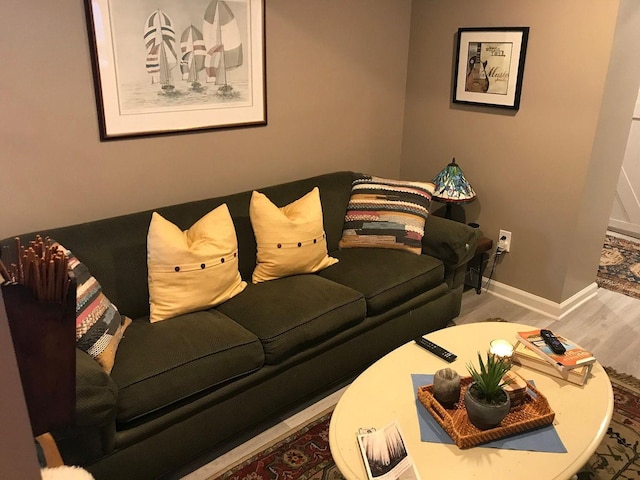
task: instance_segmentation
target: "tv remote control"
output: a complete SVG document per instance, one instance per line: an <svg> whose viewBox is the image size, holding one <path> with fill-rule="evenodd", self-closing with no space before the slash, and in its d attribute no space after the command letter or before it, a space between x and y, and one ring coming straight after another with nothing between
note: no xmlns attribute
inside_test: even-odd
<svg viewBox="0 0 640 480"><path fill-rule="evenodd" d="M540 332L541 337L554 353L561 355L567 351L563 345L551 331L543 328Z"/></svg>
<svg viewBox="0 0 640 480"><path fill-rule="evenodd" d="M442 347L428 340L423 337L419 337L414 340L417 344L428 351L450 363L456 360L457 355L453 354Z"/></svg>

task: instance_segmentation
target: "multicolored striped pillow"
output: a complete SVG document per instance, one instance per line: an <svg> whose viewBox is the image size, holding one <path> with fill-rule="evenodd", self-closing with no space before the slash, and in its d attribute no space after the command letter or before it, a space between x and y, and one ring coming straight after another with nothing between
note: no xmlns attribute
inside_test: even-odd
<svg viewBox="0 0 640 480"><path fill-rule="evenodd" d="M435 185L428 183L402 181L369 176L364 176L353 181L351 197L347 209L342 238L339 243L340 248L368 247L401 249L417 254L421 254L425 223L428 216Z"/></svg>
<svg viewBox="0 0 640 480"><path fill-rule="evenodd" d="M104 294L98 281L91 274L88 268L69 250L58 243L53 243L64 252L68 259L68 271L75 276L77 284L76 305L76 346L87 353L98 362L107 373L111 372L114 364L116 352L125 330L131 323L131 319L120 314L117 309Z"/></svg>

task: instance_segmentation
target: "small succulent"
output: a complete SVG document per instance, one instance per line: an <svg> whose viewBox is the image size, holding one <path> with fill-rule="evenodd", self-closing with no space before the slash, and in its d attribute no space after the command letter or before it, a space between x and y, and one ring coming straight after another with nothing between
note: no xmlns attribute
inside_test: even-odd
<svg viewBox="0 0 640 480"><path fill-rule="evenodd" d="M467 369L475 382L475 386L472 392L477 399L492 404L501 403L505 396L502 387L508 383L502 381L503 375L510 370L512 365L510 360L503 357L498 357L487 351L486 361L485 363L479 351L478 353L479 371L470 363L467 364Z"/></svg>

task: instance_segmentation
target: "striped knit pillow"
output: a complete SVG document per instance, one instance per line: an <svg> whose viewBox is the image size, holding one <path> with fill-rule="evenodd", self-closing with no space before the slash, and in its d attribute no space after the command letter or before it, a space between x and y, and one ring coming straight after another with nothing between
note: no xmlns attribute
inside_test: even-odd
<svg viewBox="0 0 640 480"><path fill-rule="evenodd" d="M353 181L351 197L347 209L342 238L339 243L340 248L368 247L400 249L421 255L425 223L429 212L434 185L430 183L410 182L365 176Z"/></svg>
<svg viewBox="0 0 640 480"><path fill-rule="evenodd" d="M56 243L69 259L69 271L76 279L77 284L76 305L76 346L87 353L99 363L106 372L110 373L113 367L116 353L119 344L125 330L131 323L131 319L120 314L117 309L104 294L99 283L84 264L79 261L71 251Z"/></svg>

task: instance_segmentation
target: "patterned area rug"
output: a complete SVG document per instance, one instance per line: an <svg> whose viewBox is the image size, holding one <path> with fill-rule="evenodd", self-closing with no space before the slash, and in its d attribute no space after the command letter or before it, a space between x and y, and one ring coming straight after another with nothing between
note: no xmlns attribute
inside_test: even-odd
<svg viewBox="0 0 640 480"><path fill-rule="evenodd" d="M344 480L332 459L329 447L328 436L331 413L327 413L276 444L260 452L216 478L227 480L271 480L275 479L298 480ZM607 368L613 387L615 403L613 418L605 438L587 464L578 474L578 480L587 480L640 479L640 380L627 375L619 374L611 369Z"/></svg>
<svg viewBox="0 0 640 480"><path fill-rule="evenodd" d="M640 479L640 380L628 375L620 374L607 367L607 372L612 383L614 395L614 410L613 417L604 439L588 463L578 474L578 480Z"/></svg>
<svg viewBox="0 0 640 480"><path fill-rule="evenodd" d="M344 480L332 458L329 445L329 427L332 411L312 421L291 435L260 452L219 476L215 480L272 480L276 479L297 480ZM214 480L213 476L207 480Z"/></svg>
<svg viewBox="0 0 640 480"><path fill-rule="evenodd" d="M605 243L602 249L600 264L598 269L597 278L597 282L598 286L636 298L640 298L640 243L635 242L607 235Z"/></svg>

